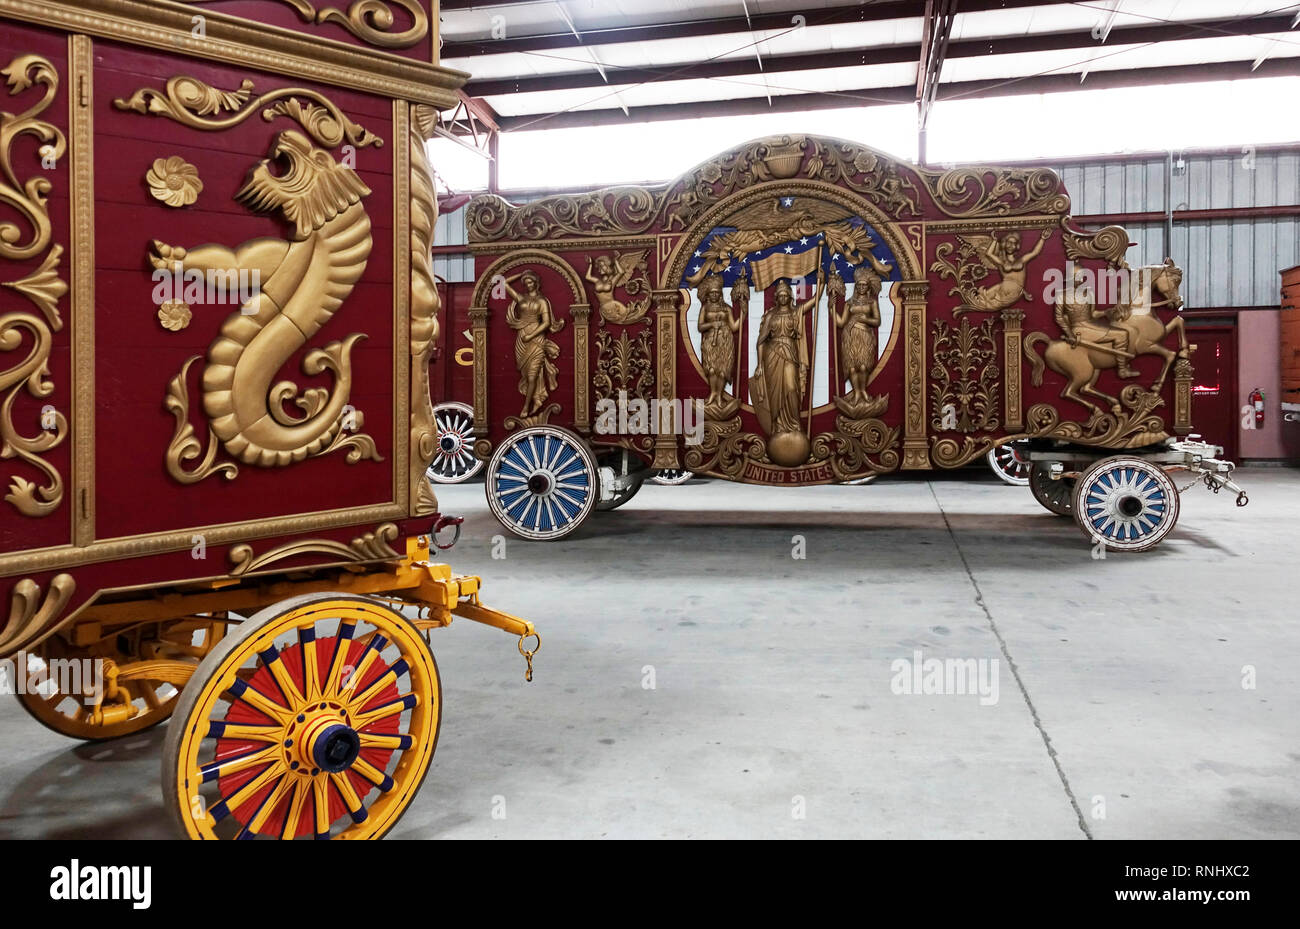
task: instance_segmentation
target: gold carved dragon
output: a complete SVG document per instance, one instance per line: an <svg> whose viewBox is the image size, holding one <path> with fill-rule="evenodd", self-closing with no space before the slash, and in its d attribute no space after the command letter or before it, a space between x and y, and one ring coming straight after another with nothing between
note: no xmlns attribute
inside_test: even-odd
<svg viewBox="0 0 1300 929"><path fill-rule="evenodd" d="M363 274L372 245L370 222L362 200L371 192L355 173L295 129L277 134L271 158L262 160L235 199L257 212L279 212L292 228L290 239L258 238L232 248L215 243L187 249L155 241L151 258L154 267L182 274L190 271L255 273L261 287L251 301L227 317L209 350L202 378L202 404L212 433L230 456L247 465L276 468L346 448L348 463L382 459L372 439L360 431L364 418L348 404L352 386L351 349L366 336L360 332L307 352L300 364L305 375L334 374L334 389L312 388L301 391L290 381L271 384L276 372L308 343L336 313ZM184 370L169 390L168 405L177 417L177 430L166 457L169 474L187 484L221 471L230 479L237 473L234 465L214 463L215 453L210 447L197 470L187 471L181 466L204 453L188 422ZM285 164L284 173L273 173L275 163ZM286 411L291 402L301 413Z"/></svg>

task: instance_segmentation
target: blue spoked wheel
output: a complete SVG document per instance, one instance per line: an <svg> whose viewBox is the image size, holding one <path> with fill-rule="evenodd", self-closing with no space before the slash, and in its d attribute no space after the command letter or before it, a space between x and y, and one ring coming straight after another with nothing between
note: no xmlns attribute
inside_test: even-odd
<svg viewBox="0 0 1300 929"><path fill-rule="evenodd" d="M1097 462L1079 479L1074 498L1074 516L1084 532L1095 541L1103 541L1108 549L1136 552L1149 550L1161 542L1175 526L1179 513L1179 494L1172 480L1159 466L1135 457L1114 457Z"/></svg>
<svg viewBox="0 0 1300 929"><path fill-rule="evenodd" d="M522 430L507 437L495 451L489 463L485 481L488 503L497 519L515 535L532 540L555 540L570 534L590 515L600 496L596 461L585 443L567 430L549 426L539 426Z"/></svg>

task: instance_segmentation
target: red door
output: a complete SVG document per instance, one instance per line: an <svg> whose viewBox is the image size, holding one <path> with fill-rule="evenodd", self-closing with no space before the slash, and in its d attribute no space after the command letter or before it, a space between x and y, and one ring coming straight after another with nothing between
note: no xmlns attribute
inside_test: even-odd
<svg viewBox="0 0 1300 929"><path fill-rule="evenodd" d="M1239 411L1237 401L1237 361L1236 330L1233 326L1215 325L1200 327L1193 324L1187 330L1189 344L1197 348L1192 356L1195 374L1192 392L1192 413L1193 433L1201 435L1205 441L1222 446L1228 459L1236 461L1238 452Z"/></svg>

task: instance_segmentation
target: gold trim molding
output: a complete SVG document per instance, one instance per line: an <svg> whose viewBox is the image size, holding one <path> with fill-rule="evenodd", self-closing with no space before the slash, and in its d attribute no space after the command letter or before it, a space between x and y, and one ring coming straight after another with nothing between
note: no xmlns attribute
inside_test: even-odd
<svg viewBox="0 0 1300 929"><path fill-rule="evenodd" d="M25 645L32 638L48 626L64 609L76 589L75 580L68 574L58 574L50 580L45 591L29 577L15 583L10 592L10 607L7 624L0 628L0 654L11 654L17 646Z"/></svg>
<svg viewBox="0 0 1300 929"><path fill-rule="evenodd" d="M276 0L293 8L303 22L310 25L330 23L340 26L358 39L380 48L395 49L409 48L421 42L429 33L430 20L426 9L416 0L351 0L345 12L337 6L325 6L319 10L310 0ZM390 5L404 9L412 20L411 27L399 32L390 32L394 19ZM196 6L212 0L186 0Z"/></svg>
<svg viewBox="0 0 1300 929"><path fill-rule="evenodd" d="M425 147L426 115L419 106L411 107L399 102L394 116L395 126L407 139L408 153L395 167L395 232L398 237L394 257L407 256L406 261L398 261L397 276L398 327L409 332L409 368L398 366L409 373L397 394L406 401L403 420L407 444L401 456L407 463L401 479L409 512L414 516L438 512L438 500L425 474L437 451L437 434L429 372L431 355L439 336L441 303L434 276L431 253L438 215L437 198ZM399 286L402 281L409 281L409 289Z"/></svg>
<svg viewBox="0 0 1300 929"><path fill-rule="evenodd" d="M358 562L394 559L402 557L391 545L399 536L399 527L393 523L385 523L347 543L324 539L307 539L290 542L257 556L253 547L247 543L233 546L228 553L232 567L229 575L237 577L256 572L278 562L303 555L320 554L330 556L344 562Z"/></svg>
<svg viewBox="0 0 1300 929"><path fill-rule="evenodd" d="M0 15L28 22L232 65L240 65L346 88L450 109L458 103L456 91L468 78L467 73L278 27L255 23L217 11L205 11L205 36L193 35L194 6L174 0L0 0Z"/></svg>
<svg viewBox="0 0 1300 929"><path fill-rule="evenodd" d="M167 80L162 91L147 87L138 89L128 98L116 98L112 103L117 110L169 118L189 128L207 131L223 131L238 125L260 110L264 120L268 122L276 116L294 119L319 145L334 149L346 140L358 148L370 146L382 147L384 140L351 119L331 100L319 92L305 88L279 88L254 97L255 83L245 78L238 89L222 91L196 78L186 75L177 75ZM305 104L298 98L307 98Z"/></svg>
<svg viewBox="0 0 1300 929"><path fill-rule="evenodd" d="M74 413L73 418L72 485L74 496L72 511L72 543L78 546L90 545L95 537L96 513L95 468L95 264L93 108L94 98L93 65L93 43L87 36L75 35L69 38L69 72L78 92L69 94L71 153L71 295Z"/></svg>
<svg viewBox="0 0 1300 929"><path fill-rule="evenodd" d="M655 326L656 385L658 398L663 408L671 408L677 397L676 361L677 357L677 317L684 293L679 290L653 291ZM671 433L657 434L654 445L654 460L652 466L657 469L680 469L677 436Z"/></svg>
<svg viewBox="0 0 1300 929"><path fill-rule="evenodd" d="M925 470L930 468L926 407L925 387L928 382L926 375L925 340L928 280L904 280L901 287L904 304L905 366L905 413L902 469L907 470Z"/></svg>
<svg viewBox="0 0 1300 929"><path fill-rule="evenodd" d="M405 508L392 503L332 511L307 513L240 522L219 524L98 541L84 547L62 546L0 556L0 577L60 569L116 560L187 550L194 545L194 535L203 535L208 547L260 538L295 535L334 528L408 518Z"/></svg>

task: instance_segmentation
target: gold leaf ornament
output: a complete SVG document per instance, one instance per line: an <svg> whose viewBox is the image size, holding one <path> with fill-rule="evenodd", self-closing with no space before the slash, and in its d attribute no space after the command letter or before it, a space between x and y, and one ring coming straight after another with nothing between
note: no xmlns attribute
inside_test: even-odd
<svg viewBox="0 0 1300 929"><path fill-rule="evenodd" d="M154 198L169 206L178 208L190 205L196 201L204 186L196 168L179 156L155 159L146 176L146 181Z"/></svg>
<svg viewBox="0 0 1300 929"><path fill-rule="evenodd" d="M172 300L165 302L159 306L157 315L163 328L173 332L185 329L192 320L192 312L189 306L181 301Z"/></svg>

